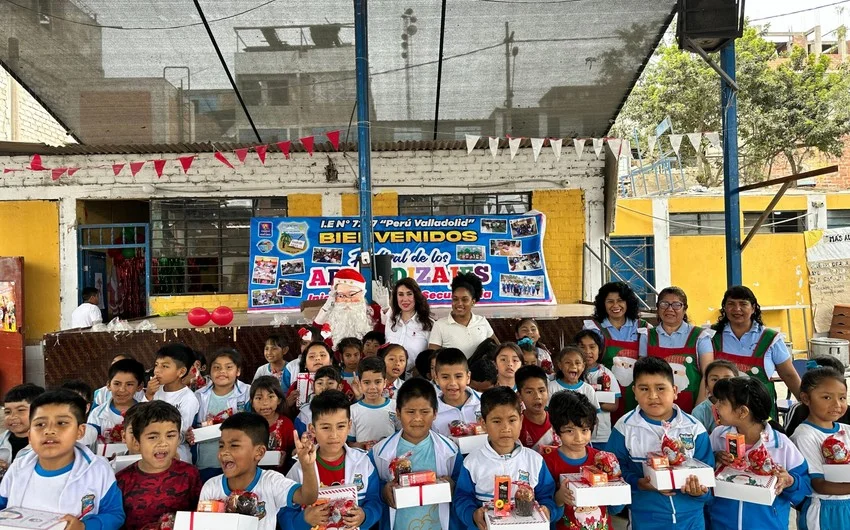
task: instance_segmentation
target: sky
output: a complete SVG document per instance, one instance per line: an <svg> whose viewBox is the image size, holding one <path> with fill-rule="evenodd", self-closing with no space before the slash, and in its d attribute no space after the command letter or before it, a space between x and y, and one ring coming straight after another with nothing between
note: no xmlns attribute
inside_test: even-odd
<svg viewBox="0 0 850 530"><path fill-rule="evenodd" d="M819 6L833 4L838 0L745 0L745 15L756 24L770 24L770 30L779 32L790 31L807 31L817 25L821 25L824 38L834 38L835 34L825 35L840 25L850 23L850 1L837 5L815 9ZM754 20L765 17L802 10L811 8L807 12L762 20ZM843 13L839 13L839 8L843 8Z"/></svg>

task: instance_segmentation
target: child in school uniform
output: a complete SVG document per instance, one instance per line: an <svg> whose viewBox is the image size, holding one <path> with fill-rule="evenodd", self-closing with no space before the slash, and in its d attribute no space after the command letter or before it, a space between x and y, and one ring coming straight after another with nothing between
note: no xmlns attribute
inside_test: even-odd
<svg viewBox="0 0 850 530"><path fill-rule="evenodd" d="M525 352L525 344L524 339L530 340L530 345L535 355L535 364L544 369L550 379L554 378L554 365L549 350L539 341L540 337L539 327L536 321L532 318L523 318L516 323L515 330L515 334L518 346Z"/></svg>
<svg viewBox="0 0 850 530"><path fill-rule="evenodd" d="M480 395L483 392L497 385L498 379L498 371L494 362L488 358L481 358L476 361L469 363L470 373L470 381L469 386Z"/></svg>
<svg viewBox="0 0 850 530"><path fill-rule="evenodd" d="M357 448L368 451L375 443L393 434L397 430L396 401L384 395L386 372L384 361L379 357L370 357L361 360L357 371L359 375L359 385L363 395L362 399L351 405L350 412L352 426L348 438L348 445Z"/></svg>
<svg viewBox="0 0 850 530"><path fill-rule="evenodd" d="M595 448L604 450L611 431L611 413L617 411L619 407L619 401L622 397L620 386L613 372L598 362L604 345L602 339L596 332L589 330L582 330L575 337L575 342L584 355L585 364L586 368L582 379L596 391L614 392L614 402L600 403L600 410L596 429L594 433L592 442Z"/></svg>
<svg viewBox="0 0 850 530"><path fill-rule="evenodd" d="M298 394L297 379L292 382L289 387L285 387L286 397L286 406L293 417L308 403L315 391L313 387L319 369L323 367L333 367L333 353L330 347L324 342L312 342L302 353L299 359L299 374L303 373L312 374L314 382L309 384L307 391L307 398L305 403L298 403ZM340 376L339 380L341 386L341 390L350 397L355 396L351 386L344 382Z"/></svg>
<svg viewBox="0 0 850 530"><path fill-rule="evenodd" d="M804 503L798 519L798 527L808 530L829 530L845 526L850 520L850 484L825 480L823 464L836 462L842 451L846 454L850 426L839 422L847 409L847 389L844 374L831 368L818 368L805 372L800 387L802 405L808 412L806 420L800 424L791 437L808 464L812 490L812 494ZM836 447L830 437L836 437L844 443L845 447Z"/></svg>
<svg viewBox="0 0 850 530"><path fill-rule="evenodd" d="M521 401L514 391L503 385L484 392L481 397L481 410L488 436L488 443L468 455L464 460L455 488L453 507L462 524L467 528L485 528L485 509L482 504L493 499L496 475L509 475L512 481L526 481L534 490L535 500L551 521L560 519L564 510L554 504L555 483L540 454L521 445L518 441L521 427Z"/></svg>
<svg viewBox="0 0 850 530"><path fill-rule="evenodd" d="M555 445L559 445L559 439L551 424L547 407L550 400L548 385L549 381L545 370L536 365L525 365L518 370L515 377L519 396L523 404L522 423L519 440L524 446L540 452L543 447Z"/></svg>
<svg viewBox="0 0 850 530"><path fill-rule="evenodd" d="M316 371L313 386L313 397L327 390L342 390L343 382L339 371L334 366L323 366ZM307 430L308 425L312 422L312 415L309 402L302 405L296 418L294 424L298 436L303 435Z"/></svg>
<svg viewBox="0 0 850 530"><path fill-rule="evenodd" d="M338 345L338 355L343 378L349 385L353 385L356 376L359 363L362 357L363 344L361 340L355 337L347 337L342 339Z"/></svg>
<svg viewBox="0 0 850 530"><path fill-rule="evenodd" d="M584 353L578 347L568 346L556 353L554 360L556 368L555 379L549 382L549 395L551 396L560 391L566 390L575 392L585 395L597 408L598 412L603 412L598 402L594 388L582 379L586 367ZM592 441L598 444L606 443L610 435L610 424L597 423Z"/></svg>
<svg viewBox="0 0 850 530"><path fill-rule="evenodd" d="M443 348L438 351L435 363L436 382L439 386L437 415L432 427L435 431L445 436L450 436L450 424L455 421L460 421L467 424L474 424L479 423L481 419L479 394L468 387L470 375L466 357L462 350L455 348Z"/></svg>
<svg viewBox="0 0 850 530"><path fill-rule="evenodd" d="M437 530L462 528L452 514L450 503L400 509L395 509L393 490L395 479L389 465L397 457L411 453L412 471L434 470L439 478L448 477L457 484L463 459L456 445L449 439L431 430L437 410L437 394L432 384L422 378L413 378L402 385L396 397L397 413L402 429L374 446L370 453L380 478L382 499L386 505L382 517L382 528L405 530Z"/></svg>
<svg viewBox="0 0 850 530"><path fill-rule="evenodd" d="M4 398L4 423L6 430L0 437L0 468L7 469L17 457L31 450L29 444L30 410L31 404L34 399L45 392L44 388L30 383L27 383L10 388Z"/></svg>
<svg viewBox="0 0 850 530"><path fill-rule="evenodd" d="M94 408L89 415L87 423L95 428L99 437L107 443L123 443L124 417L129 408L138 402L135 398L144 378L144 368L142 364L132 359L123 359L111 364L109 371L109 382L107 386L110 397L106 402Z"/></svg>
<svg viewBox="0 0 850 530"><path fill-rule="evenodd" d="M74 379L70 380L67 380L61 384L59 388L70 390L76 393L82 397L86 403L86 417L90 413L93 401L93 390L89 384L80 379Z"/></svg>
<svg viewBox="0 0 850 530"><path fill-rule="evenodd" d="M632 491L632 504L630 508L631 529L636 530L702 530L705 526L704 507L713 499L710 490L700 485L695 476L688 477L684 487L679 491L657 491L643 475L642 464L646 458L647 453L660 451L666 425L668 436L683 442L687 456L711 466L715 463L708 436L701 424L674 404L677 388L674 384L673 372L669 364L662 359L654 357L643 357L636 362L634 368L634 389L638 407L620 418L612 431L606 449L615 454L620 463L624 480L630 484Z"/></svg>
<svg viewBox="0 0 850 530"><path fill-rule="evenodd" d="M181 433L183 440L178 449L178 455L181 460L188 463L192 463L191 452L185 438L187 432L192 427L199 409L199 403L196 396L190 388L186 386L183 380L186 376L195 359L194 352L184 344L172 343L164 346L157 351L154 371L154 375L148 385L148 393L154 388L157 389L149 399L154 400L162 400L175 406L181 412Z"/></svg>
<svg viewBox="0 0 850 530"><path fill-rule="evenodd" d="M258 367L253 378L254 381L263 376L272 376L278 379L280 385L282 384L283 376L283 372L286 364L285 357L289 349L281 335L271 335L266 339L264 349L264 357L268 363Z"/></svg>
<svg viewBox="0 0 850 530"><path fill-rule="evenodd" d="M278 379L273 376L263 376L255 379L250 388L250 396L251 410L264 417L269 424L270 435L267 447L270 450L281 451L287 455L291 454L294 444L293 432L295 428L293 422L283 414L283 407L285 398Z"/></svg>
<svg viewBox="0 0 850 530"><path fill-rule="evenodd" d="M730 361L726 360L715 360L706 367L704 380L706 396L706 399L699 403L693 410L691 415L698 419L703 425L710 436L716 426L714 407L716 400L712 393L717 380L730 378L739 376L739 371L736 365Z"/></svg>
<svg viewBox="0 0 850 530"><path fill-rule="evenodd" d="M378 356L384 361L386 368L386 387L383 394L390 399L394 398L395 394L403 383L403 378L406 371L408 355L406 349L400 345L396 344L391 344L381 347L378 351Z"/></svg>
<svg viewBox="0 0 850 530"><path fill-rule="evenodd" d="M108 402L111 398L111 392L109 388L109 384L107 381L107 385L99 388L94 391L92 399L92 409L93 409ZM144 401L145 395L143 385L144 377L136 391L134 399L139 402ZM120 353L114 356L111 362L110 366L121 360L131 360L134 358L127 354Z"/></svg>
<svg viewBox="0 0 850 530"><path fill-rule="evenodd" d="M78 394L65 389L42 393L31 402L31 425L29 434L32 451L21 455L13 463L0 483L0 508L17 507L66 514L61 518L67 523L66 530L83 530L88 527L103 530L118 530L125 522L121 493L111 467L105 459L97 458L88 448L76 442L84 433L86 403Z"/></svg>
<svg viewBox="0 0 850 530"><path fill-rule="evenodd" d="M522 366L522 353L519 347L515 343L507 342L498 347L493 358L498 373L496 386L505 386L516 391L515 376L516 371Z"/></svg>
<svg viewBox="0 0 850 530"><path fill-rule="evenodd" d="M309 427L316 440L318 447L314 466L320 487L340 484L357 486L358 507L348 512L342 521L347 527L368 529L380 521L382 507L379 499L380 481L374 466L365 451L347 446L345 442L351 427L348 398L341 391L329 390L317 396L310 403L313 421ZM286 507L278 513L278 522L281 529L306 530L328 524L328 505L300 507ZM296 462L288 474L288 478L296 482L302 482L304 472L301 462Z"/></svg>

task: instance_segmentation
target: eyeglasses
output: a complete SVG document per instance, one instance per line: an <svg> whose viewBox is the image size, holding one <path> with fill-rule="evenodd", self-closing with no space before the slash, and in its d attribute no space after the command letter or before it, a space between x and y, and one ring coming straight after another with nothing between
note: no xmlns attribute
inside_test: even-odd
<svg viewBox="0 0 850 530"><path fill-rule="evenodd" d="M657 303L657 308L664 310L671 308L677 311L682 309L684 307L684 303L680 302L672 302L662 301Z"/></svg>

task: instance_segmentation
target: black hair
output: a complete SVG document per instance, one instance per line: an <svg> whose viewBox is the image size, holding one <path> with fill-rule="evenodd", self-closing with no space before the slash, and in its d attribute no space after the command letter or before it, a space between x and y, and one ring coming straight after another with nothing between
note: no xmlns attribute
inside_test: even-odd
<svg viewBox="0 0 850 530"><path fill-rule="evenodd" d="M744 406L748 408L754 422L764 425L769 423L774 430L784 433L784 431L777 422L770 420L771 413L774 403L766 387L759 380L749 377L737 377L726 379L721 379L715 384L712 394L719 401L727 401L734 410Z"/></svg>
<svg viewBox="0 0 850 530"><path fill-rule="evenodd" d="M478 302L481 298L483 294L483 285L481 280L476 274L469 272L471 273L459 273L452 279L451 286L451 290L453 295L457 289L464 288L469 292L474 302Z"/></svg>
<svg viewBox="0 0 850 530"><path fill-rule="evenodd" d="M445 348L438 350L435 363L435 372L442 366L453 366L458 365L462 366L464 370L468 370L468 361L466 356L461 349L454 348Z"/></svg>
<svg viewBox="0 0 850 530"><path fill-rule="evenodd" d="M381 332L372 330L366 333L361 341L365 344L368 341L372 340L378 342L379 345L383 345L386 341L385 334Z"/></svg>
<svg viewBox="0 0 850 530"><path fill-rule="evenodd" d="M113 354L112 359L111 359L113 363L118 361L115 360L117 359L134 359L134 357L128 354L124 353L118 353L114 355Z"/></svg>
<svg viewBox="0 0 850 530"><path fill-rule="evenodd" d="M84 399L77 392L64 388L61 388L53 390L47 391L34 398L30 405L30 413L29 415L31 422L39 407L54 405L68 405L78 424L81 425L86 422L86 410L88 405Z"/></svg>
<svg viewBox="0 0 850 530"><path fill-rule="evenodd" d="M384 344L379 348L377 352L377 356L384 359L389 352L395 349L401 349L404 353L406 359L409 359L409 355L406 349L402 345L394 343L387 343L389 344Z"/></svg>
<svg viewBox="0 0 850 530"><path fill-rule="evenodd" d="M161 347L156 353L155 359L169 358L175 361L177 368L185 368L186 376L194 363L198 358L194 351L183 343L170 343Z"/></svg>
<svg viewBox="0 0 850 530"><path fill-rule="evenodd" d="M257 391L264 390L277 396L279 400L279 404L276 413L281 414L284 408L285 402L285 395L281 386L281 382L277 377L271 376L261 376L253 381L250 388L249 395L252 403Z"/></svg>
<svg viewBox="0 0 850 530"><path fill-rule="evenodd" d="M342 352L347 348L356 348L362 355L363 345L363 341L355 337L345 337L337 344L337 349L341 356Z"/></svg>
<svg viewBox="0 0 850 530"><path fill-rule="evenodd" d="M597 361L600 359L603 354L604 350L604 343L601 336L596 332L592 330L588 329L583 329L576 334L574 338L574 342L577 346L581 344L581 340L587 337L591 338L597 346L599 350L599 357Z"/></svg>
<svg viewBox="0 0 850 530"><path fill-rule="evenodd" d="M563 357L569 354L577 354L585 366L585 371L587 368L584 358L584 354L577 346L567 346L556 352L552 359L555 370L555 379L563 379L564 375L559 366ZM583 373L579 375L579 380L581 380L584 374Z"/></svg>
<svg viewBox="0 0 850 530"><path fill-rule="evenodd" d="M522 404L518 395L511 388L504 386L497 386L487 390L481 394L480 403L481 401L481 410L482 418L485 420L492 410L498 406L506 405L516 409L520 415L522 411Z"/></svg>
<svg viewBox="0 0 850 530"><path fill-rule="evenodd" d="M596 408L585 395L575 392L564 390L552 395L548 406L549 418L554 431L559 435L563 428L570 424L580 427L588 428L592 430L596 427L598 420Z"/></svg>
<svg viewBox="0 0 850 530"><path fill-rule="evenodd" d="M477 346L473 353L469 358L468 362L471 365L481 359L487 359L491 360L494 358L496 351L500 348L500 344L492 338L486 338Z"/></svg>
<svg viewBox="0 0 850 530"><path fill-rule="evenodd" d="M288 346L282 336L277 334L273 334L265 339L264 345L272 344L273 345L279 347L283 349L288 349Z"/></svg>
<svg viewBox="0 0 850 530"><path fill-rule="evenodd" d="M4 404L16 402L26 402L31 404L34 399L45 392L44 388L31 383L27 383L15 386L8 390L4 398Z"/></svg>
<svg viewBox="0 0 850 530"><path fill-rule="evenodd" d="M847 388L846 381L843 373L827 367L823 367L809 370L805 373L802 378L799 392L809 394L824 381L828 379L833 379L838 381Z"/></svg>
<svg viewBox="0 0 850 530"><path fill-rule="evenodd" d="M239 412L227 418L222 422L220 427L222 431L230 429L241 431L249 437L253 445L266 447L269 440L269 425L267 420L260 415L252 412Z"/></svg>
<svg viewBox="0 0 850 530"><path fill-rule="evenodd" d="M547 388L549 380L545 370L536 365L525 365L518 369L515 374L515 382L518 393L522 391L524 383L532 379L541 379Z"/></svg>
<svg viewBox="0 0 850 530"><path fill-rule="evenodd" d="M418 398L423 398L427 400L435 412L438 410L438 404L436 391L433 385L426 380L419 378L412 378L402 384L401 388L397 391L396 396L397 409L401 410L403 406L413 399Z"/></svg>
<svg viewBox="0 0 850 530"><path fill-rule="evenodd" d="M610 293L617 293L626 303L626 319L638 320L639 314L639 301L637 296L631 288L626 283L620 282L610 282L602 286L595 297L594 302L594 312L592 317L596 322L601 322L608 317L605 305L605 300Z"/></svg>
<svg viewBox="0 0 850 530"><path fill-rule="evenodd" d="M827 355L821 355L812 359L818 366L832 368L842 374L845 373L846 368L840 360L833 356Z"/></svg>
<svg viewBox="0 0 850 530"><path fill-rule="evenodd" d="M845 384L846 387L846 381L843 376L843 364L832 356L820 356L812 359L822 367L809 370L802 376L800 389L801 393L810 394L824 379L833 378ZM799 402L789 410L786 416L785 429L787 435L789 436L794 433L797 427L803 422L808 419L810 412L808 406L801 402ZM850 415L849 409L837 422L846 424ZM835 370L833 362L841 366L842 370ZM822 366L821 361L826 361Z"/></svg>
<svg viewBox="0 0 850 530"><path fill-rule="evenodd" d="M683 322L688 323L689 321L687 313L688 305L687 295L682 288L675 286L670 286L663 289L658 293L657 298L658 302L656 304L657 310L661 310L658 305L666 295L673 295L678 297L683 304Z"/></svg>
<svg viewBox="0 0 850 530"><path fill-rule="evenodd" d="M399 287L405 287L413 293L414 301L414 310L424 331L430 331L433 326L433 316L427 298L423 295L420 287L414 279L409 277L405 277L400 279L393 287L390 300L392 311L392 318L391 329L394 330L401 318L402 311L398 303L398 293Z"/></svg>
<svg viewBox="0 0 850 530"><path fill-rule="evenodd" d="M88 404L92 403L94 391L90 385L81 379L74 379L63 382L59 388L70 390L82 396L85 401Z"/></svg>
<svg viewBox="0 0 850 530"><path fill-rule="evenodd" d="M750 302L753 307L753 313L751 317L751 322L756 322L764 326L761 315L761 306L759 305L755 295L752 290L745 286L738 285L728 288L723 296L720 308L720 316L716 324L711 327L721 333L729 321L725 311L725 305L729 299L740 300L744 300Z"/></svg>
<svg viewBox="0 0 850 530"><path fill-rule="evenodd" d="M703 377L707 390L708 386L708 377L713 370L720 368L724 368L730 370L734 375L736 377L740 375L740 372L736 364L730 361L723 359L719 359L714 361L713 361L706 366Z"/></svg>
<svg viewBox="0 0 850 530"><path fill-rule="evenodd" d="M181 430L182 422L180 411L173 405L161 400L156 400L148 402L140 403L130 408L125 415L125 422L129 420L133 436L139 442L144 431L147 427L153 423L173 423L178 432ZM131 416L130 410L134 411Z"/></svg>
<svg viewBox="0 0 850 530"><path fill-rule="evenodd" d="M99 295L99 290L94 287L85 287L81 293L82 301L87 302L92 296Z"/></svg>
<svg viewBox="0 0 850 530"><path fill-rule="evenodd" d="M332 366L324 366L319 368L314 375L314 381L323 378L330 378L338 383L342 383L342 377L340 371L336 367Z"/></svg>
<svg viewBox="0 0 850 530"><path fill-rule="evenodd" d="M345 410L346 417L350 418L350 401L344 393L338 390L328 390L320 394L314 396L309 404L312 415L312 421L315 425L316 420L323 415L329 414L339 410Z"/></svg>
<svg viewBox="0 0 850 530"><path fill-rule="evenodd" d="M310 349L316 346L323 347L328 354L332 364L334 361L334 355L332 350L325 342L321 341L312 341L303 351L300 355L299 366L299 372L306 372L306 361L308 353Z"/></svg>
<svg viewBox="0 0 850 530"><path fill-rule="evenodd" d="M472 381L481 382L489 382L496 386L498 379L498 371L493 361L485 358L472 363L470 367L471 379Z"/></svg>
<svg viewBox="0 0 850 530"><path fill-rule="evenodd" d="M358 365L358 374L361 378L365 372L371 372L380 373L386 379L386 366L384 360L380 357L374 356L361 359Z"/></svg>
<svg viewBox="0 0 850 530"><path fill-rule="evenodd" d="M210 365L218 359L218 358L225 357L231 360L237 367L237 368L241 369L242 365L242 357L240 353L235 349L230 347L225 347L217 350L209 356ZM202 360L202 364L204 364Z"/></svg>
<svg viewBox="0 0 850 530"><path fill-rule="evenodd" d="M633 381L636 386L639 376L650 375L659 375L663 377L672 385L674 385L674 378L672 369L668 362L661 358L646 356L648 357L640 357L635 363L633 370Z"/></svg>
<svg viewBox="0 0 850 530"><path fill-rule="evenodd" d="M415 368L420 377L430 380L431 374L431 360L437 355L440 350L436 350L426 349L419 353L415 360Z"/></svg>
<svg viewBox="0 0 850 530"><path fill-rule="evenodd" d="M127 373L133 375L136 379L138 384L141 386L144 381L144 374L145 370L143 365L139 362L133 359L124 359L117 361L110 366L108 373L108 378L110 382L118 373Z"/></svg>

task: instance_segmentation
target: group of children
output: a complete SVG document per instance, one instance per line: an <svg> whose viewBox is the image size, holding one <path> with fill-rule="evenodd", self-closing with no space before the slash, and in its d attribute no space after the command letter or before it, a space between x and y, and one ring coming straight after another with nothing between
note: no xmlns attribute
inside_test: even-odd
<svg viewBox="0 0 850 530"><path fill-rule="evenodd" d="M559 480L561 474L579 472L601 449L615 454L633 494L629 514L633 529L741 529L747 527L787 530L791 506L800 508L800 529L841 528L850 518L850 486L824 480L822 447L826 437L850 432L844 423L847 409L843 367L814 367L803 376L799 425L790 440L769 417L773 401L760 381L739 376L735 364L717 360L705 370L706 399L689 416L674 404L677 392L670 364L654 356L638 359L632 371L637 408L610 425L619 394L616 377L598 363L602 342L592 330L579 333L574 344L551 356L542 349L535 326L516 343L483 344L469 360L460 349L446 348L419 355L411 378L405 348L373 339L374 351L355 338L341 340L337 352L308 334L302 336L300 357L286 363L287 345L271 336L264 347L267 364L259 368L250 387L239 380L243 359L234 349L221 349L205 360L183 344L168 344L159 350L149 380L141 363L123 355L111 364L108 385L95 393L92 411L78 387L47 391L30 384L12 388L5 397L6 433L0 440L0 507L19 506L64 514L68 529L164 529L176 511L195 511L199 501L227 499L232 493L249 493L261 529L308 529L328 524L329 505L316 503L320 486L355 485L359 503L343 520L346 527L415 529L485 528L485 507L493 498L495 475L507 475L532 486L535 499L557 529L611 529L610 514L622 512L623 506L576 508L573 494ZM772 507L715 497L692 476L679 491L656 491L641 471L648 452L658 451L664 435L679 440L688 456L710 465L731 462L724 440L729 431L744 434L747 451L763 446L776 464L777 498ZM404 455L411 461L412 471L432 470L453 484L452 503L395 509L393 461ZM455 423L483 424L488 443L463 456L449 434ZM108 461L91 450L93 446L120 441L141 460L115 474ZM221 439L195 443L193 429L219 423ZM299 373L311 384L309 400L299 404ZM268 450L282 451L276 466L258 466ZM615 402L598 403L599 389L614 395Z"/></svg>

